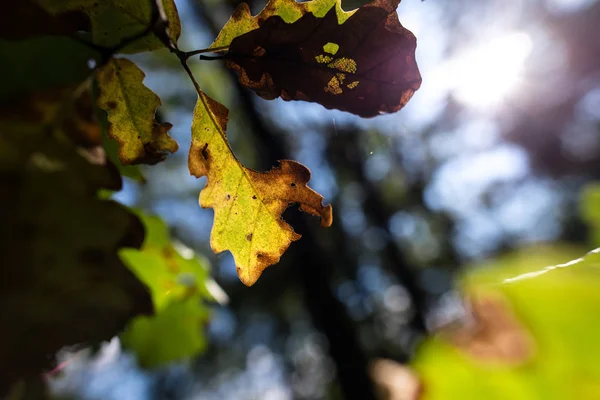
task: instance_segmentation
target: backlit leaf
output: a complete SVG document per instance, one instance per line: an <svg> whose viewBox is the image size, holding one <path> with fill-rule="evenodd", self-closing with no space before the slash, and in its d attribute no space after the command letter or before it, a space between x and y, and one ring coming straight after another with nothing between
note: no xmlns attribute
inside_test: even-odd
<svg viewBox="0 0 600 400"><path fill-rule="evenodd" d="M280 216L292 204L298 204L301 210L321 217L321 226L330 226L332 222L331 205L322 206L322 197L307 186L311 172L298 162L286 160L280 161L280 165L265 173L257 172L244 167L235 157L229 146L225 133L229 110L200 91L192 123L192 144L189 155L189 172L196 177L207 176L207 184L200 194L200 205L205 208L213 208L215 216L211 236L211 247L216 254L228 250L233 254L240 280L248 286L253 285L267 266L277 263L292 241L301 238Z"/></svg>
<svg viewBox="0 0 600 400"><path fill-rule="evenodd" d="M365 117L371 117L384 113L396 112L406 104L421 84L421 78L415 59L416 39L412 33L400 24L396 11L399 0L375 0L351 12L343 12L337 0L315 0L298 4L293 0L271 0L259 15L252 17L245 3L239 6L212 46L215 50L227 50L225 56L228 66L238 72L241 83L253 89L257 94L266 99L281 97L285 100L300 100L316 102L328 108L343 110Z"/></svg>
<svg viewBox="0 0 600 400"><path fill-rule="evenodd" d="M3 221L0 225L0 327L0 392L17 379L32 377L51 367L53 354L64 346L86 343L90 344L109 339L120 332L131 318L139 314L149 314L154 309L147 289L119 259L117 252L121 247L141 247L145 231L139 219L124 207L114 202L98 199L97 192L103 189L119 190L121 179L113 167L83 148L76 146L69 138L94 141L100 129L94 125L89 103L66 108L64 101L66 90L62 89L55 93L49 92L30 97L25 101L13 100L11 109L3 108L0 117L0 206Z"/></svg>
<svg viewBox="0 0 600 400"><path fill-rule="evenodd" d="M91 21L92 33L92 39L94 43L101 46L110 47L118 45L125 39L144 31L151 24L152 10L152 3L148 0L37 0L46 10L56 15L76 11L86 13ZM175 44L181 33L181 26L174 0L163 0L164 9L168 22L168 35ZM132 53L163 48L164 44L155 35L151 33L126 46L121 52L126 53Z"/></svg>
<svg viewBox="0 0 600 400"><path fill-rule="evenodd" d="M156 313L149 317L141 316L133 320L121 337L123 345L135 353L140 364L145 367L154 367L196 355L205 348L206 340L203 330L209 316L209 310L203 301L212 299L205 284L209 278L206 262L191 254L184 257L170 241L167 226L158 217L145 215L138 211L146 229L146 236L142 249L123 249L119 254L129 267L150 289Z"/></svg>
<svg viewBox="0 0 600 400"><path fill-rule="evenodd" d="M144 74L142 70L129 60L123 59L113 59L98 72L99 95L98 106L107 112L110 125L108 135L119 142L119 158L123 164L136 164L141 163L154 164L163 160L169 153L177 151L179 145L167 134L172 125L168 123L159 124L155 118L155 112L161 102L156 94L143 85Z"/></svg>

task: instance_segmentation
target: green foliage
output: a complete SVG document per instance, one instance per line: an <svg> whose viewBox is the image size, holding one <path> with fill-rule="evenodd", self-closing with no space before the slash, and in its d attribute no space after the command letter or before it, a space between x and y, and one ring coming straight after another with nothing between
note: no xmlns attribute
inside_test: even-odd
<svg viewBox="0 0 600 400"><path fill-rule="evenodd" d="M598 323L593 316L600 312L600 254L592 254L570 266L543 268L573 253L574 250L546 247L524 250L500 259L466 275L462 282L463 293L479 302L502 300L507 306L488 313L487 317L482 313L474 315L479 325L471 330L479 329L479 336L473 335L474 340L465 345L445 336L428 339L420 349L412 365L420 376L424 400L445 399L591 399L600 396L600 372L597 367L600 349L597 345ZM502 316L503 313L513 315L519 326L512 326L508 323L493 325L492 320L511 320Z"/></svg>
<svg viewBox="0 0 600 400"><path fill-rule="evenodd" d="M183 256L172 243L170 239L167 226L159 217L145 215L138 211L139 216L143 222L146 232L146 237L141 250L125 249L119 254L129 267L150 289L155 307L158 311L174 300L178 300L196 295L207 299L211 297L204 283L209 279L208 273L209 269L207 261L194 254Z"/></svg>
<svg viewBox="0 0 600 400"><path fill-rule="evenodd" d="M208 321L209 313L204 301L213 299L206 287L206 283L209 278L207 262L194 255L183 256L173 245L170 240L167 227L158 217L140 215L146 229L146 238L141 250L125 249L120 253L121 257L139 279L149 287L156 312L155 316L147 317L142 316L133 320L121 337L124 346L134 351L141 366L153 367L196 355L204 349L206 343L202 326Z"/></svg>
<svg viewBox="0 0 600 400"><path fill-rule="evenodd" d="M204 325L208 322L209 315L205 307L199 303L196 297L188 298L170 302L153 317L146 317L142 316L135 318L121 338L124 345L136 354L139 364L144 367L150 368L196 356L206 347L206 339L203 332Z"/></svg>

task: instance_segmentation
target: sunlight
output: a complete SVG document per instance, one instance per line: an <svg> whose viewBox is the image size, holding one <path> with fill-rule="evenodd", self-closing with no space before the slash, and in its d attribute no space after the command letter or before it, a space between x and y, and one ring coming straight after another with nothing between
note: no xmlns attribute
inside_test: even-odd
<svg viewBox="0 0 600 400"><path fill-rule="evenodd" d="M451 92L455 99L466 106L481 110L491 110L500 105L516 92L518 86L522 81L522 74L526 60L532 49L531 39L526 33L514 32L506 35L497 37L467 49L460 51L447 62L440 66L435 75L435 82L440 89L445 89Z"/></svg>

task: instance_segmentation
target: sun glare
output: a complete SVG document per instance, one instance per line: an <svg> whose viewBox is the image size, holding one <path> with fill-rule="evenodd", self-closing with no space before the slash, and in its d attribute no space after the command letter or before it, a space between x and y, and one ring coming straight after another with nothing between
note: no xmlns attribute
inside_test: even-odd
<svg viewBox="0 0 600 400"><path fill-rule="evenodd" d="M484 110L491 110L496 108L507 100L514 94L522 80L522 74L526 60L532 49L531 39L526 33L515 32L506 35L500 36L461 51L444 64L440 66L435 77L437 84L449 91L460 102L469 107Z"/></svg>

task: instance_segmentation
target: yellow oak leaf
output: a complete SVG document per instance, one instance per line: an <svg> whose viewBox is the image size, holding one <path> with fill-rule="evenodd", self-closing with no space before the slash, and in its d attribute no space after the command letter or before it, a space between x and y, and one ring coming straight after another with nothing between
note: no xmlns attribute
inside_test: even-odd
<svg viewBox="0 0 600 400"><path fill-rule="evenodd" d="M97 78L100 90L97 106L107 111L110 124L108 134L119 143L119 158L124 165L141 163L154 164L163 160L168 152L172 153L178 150L178 143L167 134L172 125L168 123L159 124L155 119L155 112L161 102L158 96L143 84L144 72L131 61L124 59L113 59L105 66L99 70Z"/></svg>
<svg viewBox="0 0 600 400"><path fill-rule="evenodd" d="M257 172L243 166L236 158L228 144L225 132L228 119L228 109L199 90L199 98L194 111L192 126L192 143L189 155L189 172L196 177L207 176L207 184L200 194L200 205L204 208L213 208L215 214L211 237L211 246L215 254L229 250L233 255L240 280L249 287L255 283L265 268L278 262L291 243L301 237L280 216L291 204L298 204L301 210L320 217L322 226L327 227L332 224L332 207L322 205L323 197L308 187L307 183L310 179L310 172L304 165L288 160L280 161L280 165L267 172Z"/></svg>

